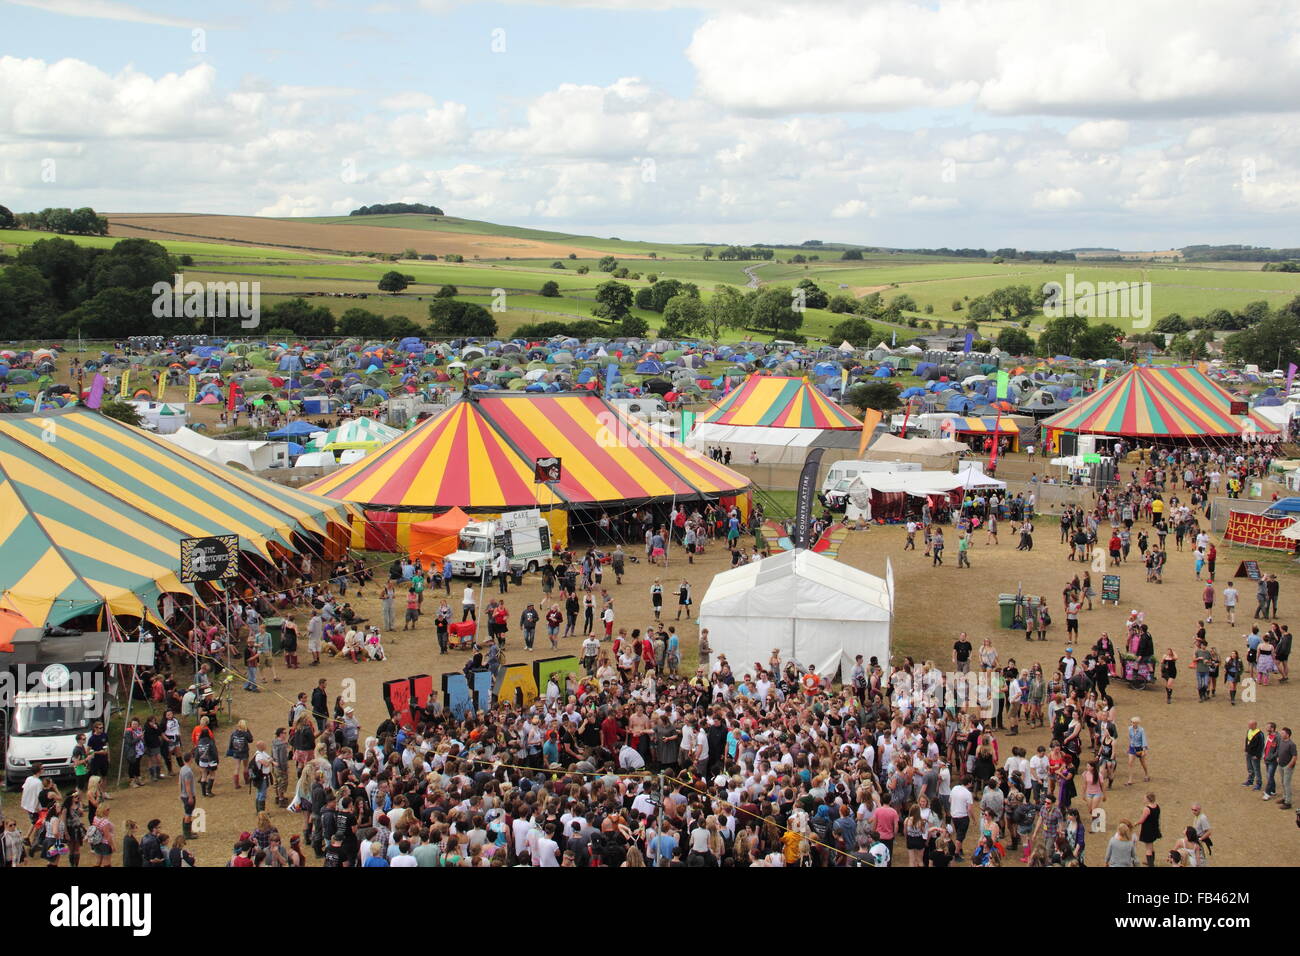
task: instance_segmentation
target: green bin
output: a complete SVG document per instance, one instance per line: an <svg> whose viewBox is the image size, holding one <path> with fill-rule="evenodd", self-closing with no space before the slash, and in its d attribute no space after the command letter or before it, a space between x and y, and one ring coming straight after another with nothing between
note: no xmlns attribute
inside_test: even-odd
<svg viewBox="0 0 1300 956"><path fill-rule="evenodd" d="M998 598L1000 617L1000 626L1006 629L1010 629L1014 627L1014 622L1016 606L1016 594L1000 594Z"/></svg>
<svg viewBox="0 0 1300 956"><path fill-rule="evenodd" d="M279 654L281 651L281 642L283 619L276 617L263 620L267 630L271 637L272 654Z"/></svg>

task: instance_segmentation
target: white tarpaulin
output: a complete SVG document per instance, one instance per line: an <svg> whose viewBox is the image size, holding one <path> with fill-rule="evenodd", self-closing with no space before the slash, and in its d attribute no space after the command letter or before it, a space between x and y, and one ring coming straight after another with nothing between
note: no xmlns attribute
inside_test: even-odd
<svg viewBox="0 0 1300 956"><path fill-rule="evenodd" d="M942 457L969 452L970 448L964 443L952 439L915 437L907 438L891 435L881 435L873 440L867 450L868 457L876 459L889 458L906 455L922 457Z"/></svg>
<svg viewBox="0 0 1300 956"><path fill-rule="evenodd" d="M819 674L833 677L838 670L845 679L853 667L855 655L862 654L865 661L875 656L887 672L890 654L893 601L892 568L888 567L885 580L809 550L792 550L716 574L699 607L699 626L708 628L714 655L725 654L737 678L760 662L764 668L775 648L784 660L794 659L804 666L814 665Z"/></svg>
<svg viewBox="0 0 1300 956"><path fill-rule="evenodd" d="M261 471L277 466L288 467L288 445L284 442L220 440L204 435L187 428L182 428L172 434L160 436L168 441L208 460L227 465L235 465L251 471Z"/></svg>
<svg viewBox="0 0 1300 956"><path fill-rule="evenodd" d="M723 447L732 451L732 463L749 464L751 451L755 453L762 464L802 464L806 459L809 445L827 434L827 430L816 428L793 428L758 426L724 425L715 423L697 423L684 443L689 447L705 453L712 447ZM856 448L860 432L845 430L843 442Z"/></svg>
<svg viewBox="0 0 1300 956"><path fill-rule="evenodd" d="M1282 536L1292 540L1300 540L1300 520L1297 520L1290 526L1281 532Z"/></svg>

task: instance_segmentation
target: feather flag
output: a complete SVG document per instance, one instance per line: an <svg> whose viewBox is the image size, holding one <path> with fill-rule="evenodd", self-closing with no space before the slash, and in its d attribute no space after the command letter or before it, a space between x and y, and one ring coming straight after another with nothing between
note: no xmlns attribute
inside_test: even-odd
<svg viewBox="0 0 1300 956"><path fill-rule="evenodd" d="M101 407L105 390L108 383L102 374L96 373L92 381L91 387L85 403L88 408L97 409Z"/></svg>
<svg viewBox="0 0 1300 956"><path fill-rule="evenodd" d="M883 418L882 412L875 409L867 408L864 413L862 430L858 452L858 458L862 459L874 435L876 428Z"/></svg>

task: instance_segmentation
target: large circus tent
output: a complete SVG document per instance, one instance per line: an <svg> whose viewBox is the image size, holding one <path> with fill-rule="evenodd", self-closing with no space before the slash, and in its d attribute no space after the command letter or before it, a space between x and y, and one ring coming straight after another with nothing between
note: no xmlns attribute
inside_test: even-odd
<svg viewBox="0 0 1300 956"><path fill-rule="evenodd" d="M308 491L353 503L365 509L365 521L354 524L353 546L377 550L407 549L411 525L458 506L471 516L483 517L521 508L540 508L558 541L595 522L601 511L619 512L635 506L713 500L727 506L738 501L747 513L750 480L617 410L600 396L590 392L544 393L473 391L368 457L305 486ZM561 480L549 483L534 482L536 460L552 457L561 459Z"/></svg>
<svg viewBox="0 0 1300 956"><path fill-rule="evenodd" d="M270 482L207 460L155 436L80 406L51 412L0 416L0 607L38 626L102 619L103 614L160 621L163 595L203 599L214 596L210 584L188 585L179 580L181 539L238 535L241 574L255 578L277 559L305 551L336 557L344 553L353 507Z"/></svg>
<svg viewBox="0 0 1300 956"><path fill-rule="evenodd" d="M724 396L715 407L699 418L686 440L689 446L698 450L720 447L730 450L734 461L749 462L751 453L763 464L802 464L810 448L821 447L828 449L827 462L852 456L858 447L862 423L821 392L805 378L791 376L753 375Z"/></svg>
<svg viewBox="0 0 1300 956"><path fill-rule="evenodd" d="M1239 440L1248 436L1270 441L1280 437L1279 428L1261 416L1249 411L1247 401L1237 399L1195 367L1147 367L1141 366L1131 369L1095 393L1041 423L1049 448L1059 450L1062 435L1075 434L1129 438L1142 441L1212 444Z"/></svg>

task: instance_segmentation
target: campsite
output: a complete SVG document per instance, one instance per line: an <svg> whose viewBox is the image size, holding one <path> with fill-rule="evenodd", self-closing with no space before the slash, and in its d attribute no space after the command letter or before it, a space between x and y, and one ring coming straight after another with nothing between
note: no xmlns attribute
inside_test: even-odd
<svg viewBox="0 0 1300 956"><path fill-rule="evenodd" d="M1277 874L1300 863L1293 630L1300 621L1300 155L1294 150L1300 21L1256 2L1180 5L950 0L893 3L538 0L163 5L157 0L12 0L0 42L0 869L24 869L9 902L41 925L145 942L186 938L214 921L202 890L229 894L238 868L299 869L295 893L223 916L252 942L279 944L284 922L343 944L402 945L409 923L384 904L341 908L326 869L434 868L437 889L461 889L459 870L772 869L865 869L867 911L888 912L940 880L904 869L984 869L1015 929L1047 923L1087 941L1189 929L1216 944L1277 923ZM960 943L982 913L952 921Z"/></svg>

